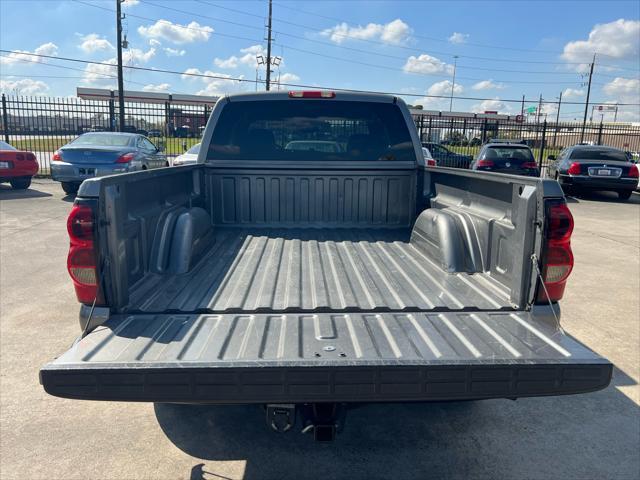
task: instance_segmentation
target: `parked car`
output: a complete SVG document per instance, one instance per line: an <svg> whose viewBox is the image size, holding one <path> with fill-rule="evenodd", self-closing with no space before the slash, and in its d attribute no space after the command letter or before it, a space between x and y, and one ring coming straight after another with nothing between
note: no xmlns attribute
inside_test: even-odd
<svg viewBox="0 0 640 480"><path fill-rule="evenodd" d="M518 143L488 143L482 147L476 158L471 165L471 170L486 171L518 175L533 176L535 177L540 175L539 169L532 152L528 146Z"/></svg>
<svg viewBox="0 0 640 480"><path fill-rule="evenodd" d="M157 129L151 129L150 131L149 129L148 136L151 137L160 137L164 136L161 130Z"/></svg>
<svg viewBox="0 0 640 480"><path fill-rule="evenodd" d="M434 158L439 166L468 169L472 161L472 156L457 153L453 152L441 144L430 142L423 142L421 146L428 148Z"/></svg>
<svg viewBox="0 0 640 480"><path fill-rule="evenodd" d="M12 188L20 190L29 188L33 177L38 171L39 166L35 155L31 152L18 150L11 145L3 141L0 141L0 183L9 182Z"/></svg>
<svg viewBox="0 0 640 480"><path fill-rule="evenodd" d="M147 137L138 134L106 132L96 132L83 134L61 148L54 153L51 163L51 174L53 180L61 182L63 190L68 194L75 194L84 179L101 176L169 166L165 156Z"/></svg>
<svg viewBox="0 0 640 480"><path fill-rule="evenodd" d="M422 148L423 156L425 160L427 166L437 166L437 162L433 157L429 149L428 148L423 146Z"/></svg>
<svg viewBox="0 0 640 480"><path fill-rule="evenodd" d="M576 145L564 149L557 158L552 155L548 157L550 164L547 170L549 177L556 179L565 191L575 193L584 190L616 191L619 197L624 200L629 199L633 192L638 186L638 166L630 160L623 150L606 146L584 145Z"/></svg>
<svg viewBox="0 0 640 480"><path fill-rule="evenodd" d="M426 167L417 131L405 103L397 97L346 92L291 91L231 95L214 105L196 165L91 179L83 183L67 221L70 243L67 265L80 304L80 336L68 350L40 370L40 381L47 393L72 399L210 404L263 404L268 429L294 432L296 420L318 440L332 440L344 423L345 406L370 402L423 402L575 394L601 390L610 383L613 365L570 336L559 326L560 300L573 265L570 242L574 222L557 181ZM288 142L322 137L346 145L340 153L284 149Z"/></svg>
<svg viewBox="0 0 640 480"><path fill-rule="evenodd" d="M202 144L198 143L194 145L184 153L178 156L173 160L172 165L175 166L179 166L184 165L193 164L197 163L197 160L201 145Z"/></svg>

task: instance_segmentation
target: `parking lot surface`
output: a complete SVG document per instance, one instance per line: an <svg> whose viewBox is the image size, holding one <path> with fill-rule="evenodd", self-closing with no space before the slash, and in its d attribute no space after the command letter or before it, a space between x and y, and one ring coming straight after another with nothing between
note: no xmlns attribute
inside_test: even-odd
<svg viewBox="0 0 640 480"><path fill-rule="evenodd" d="M47 396L38 383L38 368L65 350L79 333L78 307L66 269L67 238L65 221L73 199L65 196L57 183L35 179L30 191L18 192L0 184L0 476L4 479L226 479L385 478L636 479L640 477L640 197L636 192L629 202L619 202L614 194L596 194L568 199L577 224L571 241L576 261L562 304L562 325L572 335L615 364L613 383L605 391L577 396L456 403L364 406L349 412L345 430L332 445L318 444L301 433L276 434L267 430L262 409L255 406L216 407L71 401Z"/></svg>

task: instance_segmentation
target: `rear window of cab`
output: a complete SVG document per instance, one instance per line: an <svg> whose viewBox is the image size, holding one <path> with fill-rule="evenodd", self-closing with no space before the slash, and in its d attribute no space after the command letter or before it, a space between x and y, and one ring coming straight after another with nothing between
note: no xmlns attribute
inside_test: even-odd
<svg viewBox="0 0 640 480"><path fill-rule="evenodd" d="M409 129L399 107L391 103L297 99L293 100L247 101L231 102L225 105L214 129L207 154L207 161L227 160L303 161L416 161L416 156Z"/></svg>

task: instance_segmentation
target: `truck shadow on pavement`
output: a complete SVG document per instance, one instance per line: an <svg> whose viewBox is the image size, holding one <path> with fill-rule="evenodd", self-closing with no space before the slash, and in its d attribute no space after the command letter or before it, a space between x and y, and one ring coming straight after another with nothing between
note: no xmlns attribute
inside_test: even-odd
<svg viewBox="0 0 640 480"><path fill-rule="evenodd" d="M43 192L36 189L35 190L33 186L28 189L23 190L19 190L13 189L10 185L6 184L0 184L0 200L13 200L33 198L49 197L53 196L49 193Z"/></svg>
<svg viewBox="0 0 640 480"><path fill-rule="evenodd" d="M616 368L611 386L601 392L574 396L468 402L368 405L349 411L344 430L332 444L315 443L311 436L300 433L300 424L296 423L295 431L280 434L270 431L265 422L265 412L261 406L214 406L155 404L155 414L161 428L175 446L194 458L194 466L184 475L192 480L228 479L228 471L214 462L245 461L244 480L325 478L332 479L421 478L521 478L524 474L539 478L633 478L640 467L640 456L629 457L637 444L638 406L616 387L636 385L635 380Z"/></svg>

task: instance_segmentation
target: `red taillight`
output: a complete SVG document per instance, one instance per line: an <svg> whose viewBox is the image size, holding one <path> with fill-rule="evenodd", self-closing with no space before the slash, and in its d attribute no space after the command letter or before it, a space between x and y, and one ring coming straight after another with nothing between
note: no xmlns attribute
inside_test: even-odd
<svg viewBox="0 0 640 480"><path fill-rule="evenodd" d="M102 301L98 284L96 254L94 246L94 217L92 208L85 204L74 204L67 221L67 228L70 240L70 247L67 260L67 267L75 288L77 299L82 303L91 304L95 301L98 303Z"/></svg>
<svg viewBox="0 0 640 480"><path fill-rule="evenodd" d="M336 93L332 91L289 91L289 97L292 98L335 98Z"/></svg>
<svg viewBox="0 0 640 480"><path fill-rule="evenodd" d="M549 301L556 302L562 298L568 277L572 270L574 263L574 259L570 244L570 240L574 225L573 218L563 198L545 201L545 208L546 220L544 248L542 254L542 273L545 289L541 284L538 289L537 301L545 303Z"/></svg>
<svg viewBox="0 0 640 480"><path fill-rule="evenodd" d="M93 218L93 210L87 205L79 204L75 204L72 208L67 221L67 228L71 243L76 244L87 245L93 242L93 229L94 225Z"/></svg>
<svg viewBox="0 0 640 480"><path fill-rule="evenodd" d="M537 163L535 162L525 162L521 164L521 168L532 169L537 169L538 167Z"/></svg>
<svg viewBox="0 0 640 480"><path fill-rule="evenodd" d="M132 161L134 159L135 155L134 153L127 153L118 157L115 163L128 163Z"/></svg>
<svg viewBox="0 0 640 480"><path fill-rule="evenodd" d="M24 154L20 153L16 153L15 156L16 160L23 161L24 159Z"/></svg>
<svg viewBox="0 0 640 480"><path fill-rule="evenodd" d="M436 160L432 158L428 158L427 160L426 158L426 165L429 166L437 166L437 164Z"/></svg>
<svg viewBox="0 0 640 480"><path fill-rule="evenodd" d="M581 172L581 167L579 163L574 162L574 163L571 164L568 170L568 173L571 175L579 175Z"/></svg>
<svg viewBox="0 0 640 480"><path fill-rule="evenodd" d="M492 160L482 159L477 161L477 167L494 167L495 164L494 163Z"/></svg>
<svg viewBox="0 0 640 480"><path fill-rule="evenodd" d="M629 169L628 173L628 177L635 178L639 178L639 173L637 165L633 164Z"/></svg>
<svg viewBox="0 0 640 480"><path fill-rule="evenodd" d="M31 153L28 153L26 156L26 158L30 161L37 161L35 154Z"/></svg>
<svg viewBox="0 0 640 480"><path fill-rule="evenodd" d="M52 157L52 160L57 161L62 161L62 157L59 151L55 151Z"/></svg>

